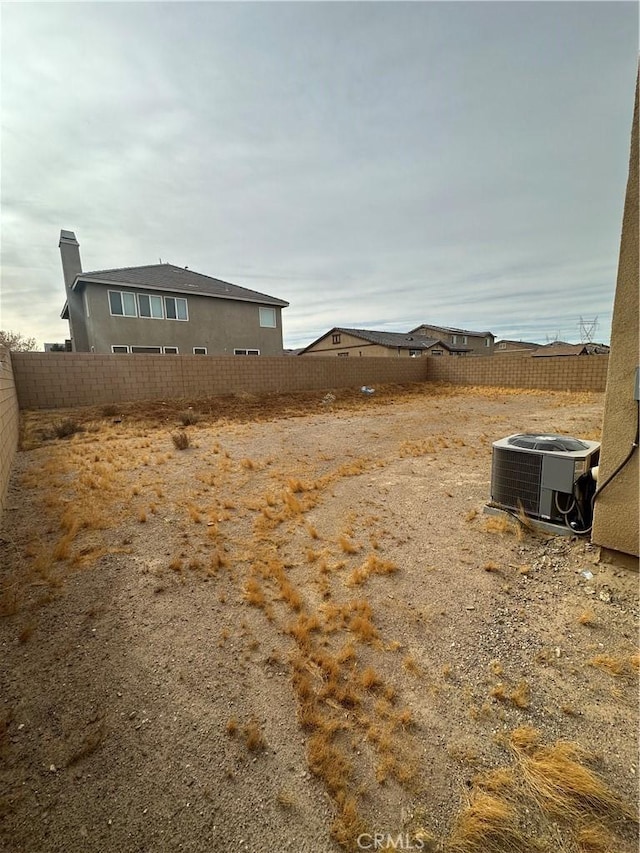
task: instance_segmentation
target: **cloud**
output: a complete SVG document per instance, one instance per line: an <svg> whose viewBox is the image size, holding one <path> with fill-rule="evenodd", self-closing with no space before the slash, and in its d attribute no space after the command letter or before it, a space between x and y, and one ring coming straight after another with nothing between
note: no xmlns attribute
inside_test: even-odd
<svg viewBox="0 0 640 853"><path fill-rule="evenodd" d="M67 329L57 318L64 299L57 244L60 227L76 231L86 270L156 262L162 258L290 301L284 315L285 343L301 346L335 325L407 329L426 321L493 330L512 337L539 337L556 330L576 340L580 315L599 316L606 339L614 292L636 66L638 9L634 3L268 3L10 4L3 8L2 324L46 340L64 338Z"/></svg>

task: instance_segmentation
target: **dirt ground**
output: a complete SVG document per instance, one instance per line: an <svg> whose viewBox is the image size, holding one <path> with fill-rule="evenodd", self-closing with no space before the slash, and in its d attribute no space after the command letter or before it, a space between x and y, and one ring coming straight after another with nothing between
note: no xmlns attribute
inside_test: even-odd
<svg viewBox="0 0 640 853"><path fill-rule="evenodd" d="M13 853L283 851L318 853L380 849L571 853L629 853L637 849L637 828L631 814L637 795L637 574L603 562L587 538L539 536L516 523L482 513L489 491L492 441L518 431L545 431L598 439L603 395L415 385L360 391L152 403L82 411L22 413L22 439L0 532L0 849ZM82 431L54 439L52 429L67 417ZM190 447L177 449L171 435L187 434Z"/></svg>

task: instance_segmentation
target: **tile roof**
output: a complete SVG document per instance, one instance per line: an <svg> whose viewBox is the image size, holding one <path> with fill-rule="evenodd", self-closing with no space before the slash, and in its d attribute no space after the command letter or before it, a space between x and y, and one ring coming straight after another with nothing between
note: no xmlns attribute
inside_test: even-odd
<svg viewBox="0 0 640 853"><path fill-rule="evenodd" d="M531 353L533 357L572 356L600 354L609 352L609 348L607 345L591 344L571 344L563 342L558 342L543 346Z"/></svg>
<svg viewBox="0 0 640 853"><path fill-rule="evenodd" d="M334 333L344 333L366 341L370 343L390 348L426 350L435 345L444 346L448 351L469 352L471 348L460 346L454 346L435 338L428 338L424 336L415 336L410 333L401 333L340 327L335 327L314 341L300 352L304 352L325 338Z"/></svg>
<svg viewBox="0 0 640 853"><path fill-rule="evenodd" d="M167 263L153 265L83 272L79 274L73 284L73 290L85 281L101 284L116 284L141 288L193 294L284 307L289 306L288 302L193 271Z"/></svg>
<svg viewBox="0 0 640 853"><path fill-rule="evenodd" d="M409 333L402 333L346 328L341 327L336 329L337 332L342 332L365 340L372 343L387 347L396 347L414 349L427 349L439 341L435 338L415 337Z"/></svg>
<svg viewBox="0 0 640 853"><path fill-rule="evenodd" d="M474 331L451 327L440 326L435 324L430 324L424 323L411 330L410 334L417 332L422 328L441 330L443 332L454 334L458 334L485 337L489 336L493 337L493 333L489 331Z"/></svg>
<svg viewBox="0 0 640 853"><path fill-rule="evenodd" d="M513 344L518 345L522 347L529 348L539 348L541 345L538 343L518 340L508 339L499 339L501 340L496 340L495 345L497 348L501 343L508 344Z"/></svg>

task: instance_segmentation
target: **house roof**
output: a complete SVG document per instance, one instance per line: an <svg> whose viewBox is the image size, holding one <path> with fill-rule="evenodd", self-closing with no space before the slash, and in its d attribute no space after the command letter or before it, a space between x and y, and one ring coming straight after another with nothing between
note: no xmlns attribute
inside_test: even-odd
<svg viewBox="0 0 640 853"><path fill-rule="evenodd" d="M541 345L538 343L518 340L506 339L500 339L495 342L496 347L503 343L508 344L512 344L527 348L539 348Z"/></svg>
<svg viewBox="0 0 640 853"><path fill-rule="evenodd" d="M423 323L414 329L413 328L409 334L419 331L422 328L442 330L440 331L453 334L458 334L483 337L489 336L494 337L493 333L489 331L478 331L468 330L452 327L448 327L432 324Z"/></svg>
<svg viewBox="0 0 640 853"><path fill-rule="evenodd" d="M400 333L372 330L368 330L339 327L335 327L328 332L322 335L302 350L300 354L304 353L325 338L335 333L343 333L380 346L397 349L417 349L426 350L436 345L440 345L450 351L463 352L471 351L469 347L454 346L435 338L427 338L423 336L414 337L411 333Z"/></svg>
<svg viewBox="0 0 640 853"><path fill-rule="evenodd" d="M609 352L610 348L606 345L594 344L589 343L571 344L563 342L556 342L543 346L532 353L532 357L569 356L598 354Z"/></svg>
<svg viewBox="0 0 640 853"><path fill-rule="evenodd" d="M288 302L184 268L165 263L153 265L82 272L77 276L72 285L72 289L77 289L84 283L131 286L135 288L167 291L240 301L252 302L270 306L287 307Z"/></svg>

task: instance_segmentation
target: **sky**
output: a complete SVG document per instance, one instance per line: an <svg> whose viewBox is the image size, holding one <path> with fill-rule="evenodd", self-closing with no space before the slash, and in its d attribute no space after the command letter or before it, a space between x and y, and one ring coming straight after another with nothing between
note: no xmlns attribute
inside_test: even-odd
<svg viewBox="0 0 640 853"><path fill-rule="evenodd" d="M51 343L68 337L68 325L59 318L65 297L58 243L61 228L76 232L84 271L168 261L290 302L283 312L284 345L291 348L305 346L335 326L406 332L423 323L494 332L497 338L580 341L580 321L598 320L595 340L609 341L629 153L633 98L638 58L638 3L631 2L234 2L3 3L1 9L1 255L0 326Z"/></svg>

